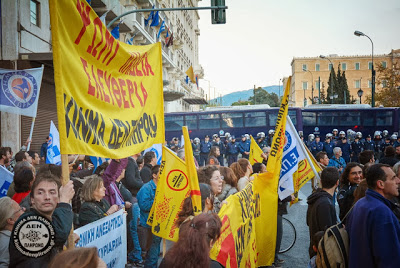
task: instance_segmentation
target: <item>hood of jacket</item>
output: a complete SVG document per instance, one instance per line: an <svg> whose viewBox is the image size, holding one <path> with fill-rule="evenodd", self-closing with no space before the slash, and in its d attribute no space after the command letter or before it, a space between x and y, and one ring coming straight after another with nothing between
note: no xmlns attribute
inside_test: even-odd
<svg viewBox="0 0 400 268"><path fill-rule="evenodd" d="M323 189L319 188L307 198L307 201L308 205L311 205L315 203L316 201L317 200L322 197L325 196L331 199L332 199L332 195L331 195Z"/></svg>

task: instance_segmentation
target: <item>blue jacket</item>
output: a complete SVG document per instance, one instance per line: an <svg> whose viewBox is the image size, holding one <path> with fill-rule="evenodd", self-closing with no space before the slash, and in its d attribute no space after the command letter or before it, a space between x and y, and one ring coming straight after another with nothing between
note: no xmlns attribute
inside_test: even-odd
<svg viewBox="0 0 400 268"><path fill-rule="evenodd" d="M323 151L325 151L327 153L328 157L328 158L332 158L333 154L333 151L334 145L332 141L329 143L324 142L323 145Z"/></svg>
<svg viewBox="0 0 400 268"><path fill-rule="evenodd" d="M338 169L342 168L344 169L340 172L339 173L341 174L346 166L346 162L345 161L341 156L338 161L335 156L333 157L329 160L329 162L328 166L332 166L338 168Z"/></svg>
<svg viewBox="0 0 400 268"><path fill-rule="evenodd" d="M156 185L152 179L148 183L144 184L137 194L137 199L140 210L140 225L144 227L150 228L150 227L147 223L148 217L155 198L156 189Z"/></svg>
<svg viewBox="0 0 400 268"><path fill-rule="evenodd" d="M235 143L229 142L226 147L226 154L229 155L238 155L239 152L238 145L235 141Z"/></svg>
<svg viewBox="0 0 400 268"><path fill-rule="evenodd" d="M351 145L348 143L341 143L343 144L339 144L338 147L340 147L342 151L342 156L346 162L349 162L350 161L351 149Z"/></svg>
<svg viewBox="0 0 400 268"><path fill-rule="evenodd" d="M367 268L380 267L385 268L396 267L400 267L400 225L398 220L392 211L395 207L394 204L375 191L368 189L366 192L366 196L358 201L349 215L347 221L346 228L348 232L350 241L349 254L349 267L360 267Z"/></svg>
<svg viewBox="0 0 400 268"><path fill-rule="evenodd" d="M315 141L313 141L310 146L311 147L311 151L314 156L316 156L317 153L323 150L324 147L322 142L318 142L318 143Z"/></svg>
<svg viewBox="0 0 400 268"><path fill-rule="evenodd" d="M204 154L209 154L209 153L211 149L212 145L210 141L206 143L205 141L201 141L200 146L200 152Z"/></svg>
<svg viewBox="0 0 400 268"><path fill-rule="evenodd" d="M238 145L238 146L240 153L249 152L250 150L250 142L249 140L243 141L241 140Z"/></svg>
<svg viewBox="0 0 400 268"><path fill-rule="evenodd" d="M373 141L371 140L372 141L367 142L369 141L365 141L363 145L363 149L365 150L369 150L374 151L374 149L375 145Z"/></svg>

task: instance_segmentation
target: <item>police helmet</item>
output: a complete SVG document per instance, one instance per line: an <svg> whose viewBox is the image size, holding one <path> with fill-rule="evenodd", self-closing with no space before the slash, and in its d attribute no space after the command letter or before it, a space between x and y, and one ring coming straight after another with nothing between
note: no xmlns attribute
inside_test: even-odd
<svg viewBox="0 0 400 268"><path fill-rule="evenodd" d="M197 136L195 139L194 137L194 142L197 143L201 142L200 141L200 140Z"/></svg>
<svg viewBox="0 0 400 268"><path fill-rule="evenodd" d="M344 131L340 131L339 134L340 135L346 135Z"/></svg>
<svg viewBox="0 0 400 268"><path fill-rule="evenodd" d="M362 138L362 133L361 132L357 132L356 135L357 137Z"/></svg>
<svg viewBox="0 0 400 268"><path fill-rule="evenodd" d="M218 137L218 134L213 134L212 138L214 139Z"/></svg>
<svg viewBox="0 0 400 268"><path fill-rule="evenodd" d="M263 132L261 132L259 133L261 137L265 137L265 133Z"/></svg>
<svg viewBox="0 0 400 268"><path fill-rule="evenodd" d="M395 134L394 133L391 137L392 140L397 140L398 136Z"/></svg>
<svg viewBox="0 0 400 268"><path fill-rule="evenodd" d="M271 128L268 132L269 135L274 134L275 131L272 129Z"/></svg>
<svg viewBox="0 0 400 268"><path fill-rule="evenodd" d="M333 137L333 134L332 133L328 133L327 132L326 137L331 138Z"/></svg>
<svg viewBox="0 0 400 268"><path fill-rule="evenodd" d="M389 132L387 130L383 130L383 136L388 136Z"/></svg>
<svg viewBox="0 0 400 268"><path fill-rule="evenodd" d="M248 134L243 135L247 138L245 139L250 139L250 135Z"/></svg>
<svg viewBox="0 0 400 268"><path fill-rule="evenodd" d="M338 129L334 129L333 128L332 133L334 132L338 132Z"/></svg>
<svg viewBox="0 0 400 268"><path fill-rule="evenodd" d="M226 138L228 138L232 135L228 132L226 132L225 135Z"/></svg>
<svg viewBox="0 0 400 268"><path fill-rule="evenodd" d="M378 131L378 130L374 132L374 137L379 136L381 136L381 131Z"/></svg>
<svg viewBox="0 0 400 268"><path fill-rule="evenodd" d="M314 134L309 134L309 137L308 135L309 140L314 140L315 136Z"/></svg>

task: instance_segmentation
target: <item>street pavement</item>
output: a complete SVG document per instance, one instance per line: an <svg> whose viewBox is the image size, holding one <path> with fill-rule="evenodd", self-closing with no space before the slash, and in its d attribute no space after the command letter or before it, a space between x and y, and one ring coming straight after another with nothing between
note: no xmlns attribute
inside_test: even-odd
<svg viewBox="0 0 400 268"><path fill-rule="evenodd" d="M297 234L297 238L294 246L287 252L279 255L279 258L285 260L283 267L297 268L298 267L307 267L309 260L308 248L309 244L309 232L308 227L306 223L307 203L307 197L312 193L311 185L310 181L300 189L299 194L299 198L302 200L288 208L288 214L283 216L290 220L294 224Z"/></svg>

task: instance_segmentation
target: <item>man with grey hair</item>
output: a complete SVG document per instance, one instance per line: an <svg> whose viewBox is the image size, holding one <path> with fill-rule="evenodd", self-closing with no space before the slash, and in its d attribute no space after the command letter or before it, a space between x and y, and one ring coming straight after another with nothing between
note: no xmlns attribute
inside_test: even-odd
<svg viewBox="0 0 400 268"><path fill-rule="evenodd" d="M338 170L340 174L341 174L346 166L346 162L345 161L342 157L342 149L339 147L335 147L333 150L334 155L330 160L328 166L336 167Z"/></svg>
<svg viewBox="0 0 400 268"><path fill-rule="evenodd" d="M0 200L0 268L5 268L9 266L9 262L10 258L9 253L9 243L12 229L15 223L20 216L24 213L25 209L20 207L18 203L8 197L2 197Z"/></svg>

